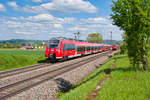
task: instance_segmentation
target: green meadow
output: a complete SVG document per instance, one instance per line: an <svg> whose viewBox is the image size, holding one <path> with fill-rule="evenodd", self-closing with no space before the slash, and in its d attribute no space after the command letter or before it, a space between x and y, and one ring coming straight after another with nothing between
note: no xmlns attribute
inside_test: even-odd
<svg viewBox="0 0 150 100"><path fill-rule="evenodd" d="M8 49L2 50L4 49L0 50L0 71L8 70L17 68L24 67L30 65L37 64L41 61L45 59L44 55L44 51L28 51L30 50L26 51L14 49L10 50L9 49L7 50Z"/></svg>

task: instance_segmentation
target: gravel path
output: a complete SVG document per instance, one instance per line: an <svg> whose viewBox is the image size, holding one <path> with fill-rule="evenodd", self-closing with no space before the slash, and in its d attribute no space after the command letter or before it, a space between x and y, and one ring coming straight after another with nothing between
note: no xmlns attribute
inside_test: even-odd
<svg viewBox="0 0 150 100"><path fill-rule="evenodd" d="M88 63L73 70L69 72L68 72L56 77L53 79L45 82L32 88L20 93L15 96L8 99L9 100L55 100L57 99L56 94L59 91L65 91L72 84L74 84L80 81L86 76L92 72L97 69L98 65L99 66L108 60L108 56L103 56L105 57L101 57L94 61ZM70 64L78 61L82 59L84 59L84 57L68 61L63 63L55 64L46 68L43 68L42 71L40 70L42 69L34 71L34 74L41 72L47 70L60 66L62 66L64 64ZM27 73L20 74L18 77L18 75L12 76L11 79L14 78L15 78L14 80L19 80L20 78L22 79L24 75L28 75L30 76L32 74L27 72ZM2 79L4 80L2 81L1 79L0 85L2 84L4 87L5 81L7 85L8 84L10 84L6 82L8 82L12 82L12 80L10 81L10 76L9 78ZM89 55L91 56L86 56L88 57L95 56L93 55Z"/></svg>

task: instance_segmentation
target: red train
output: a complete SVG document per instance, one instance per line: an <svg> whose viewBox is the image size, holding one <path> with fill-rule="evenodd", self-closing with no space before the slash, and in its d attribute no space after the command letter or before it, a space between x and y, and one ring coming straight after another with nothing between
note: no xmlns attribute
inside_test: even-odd
<svg viewBox="0 0 150 100"><path fill-rule="evenodd" d="M83 41L78 41L71 39L62 38L58 37L59 38L53 38L49 40L46 46L45 55L45 57L50 59L52 61L56 61L58 59L65 59L65 60L72 57L80 56L88 54L100 52L109 50L111 49L111 45L102 44L94 43L90 43Z"/></svg>
<svg viewBox="0 0 150 100"><path fill-rule="evenodd" d="M112 50L118 50L119 48L119 46L115 45L113 45L112 48Z"/></svg>

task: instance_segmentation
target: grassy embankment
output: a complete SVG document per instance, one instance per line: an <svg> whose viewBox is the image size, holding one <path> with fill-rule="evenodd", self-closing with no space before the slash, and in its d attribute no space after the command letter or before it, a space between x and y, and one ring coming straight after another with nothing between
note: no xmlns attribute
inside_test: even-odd
<svg viewBox="0 0 150 100"><path fill-rule="evenodd" d="M30 65L36 64L40 61L45 59L44 55L44 51L30 51L14 50L8 50L10 49L6 50L2 50L1 48L0 53L0 71L8 70L22 67Z"/></svg>
<svg viewBox="0 0 150 100"><path fill-rule="evenodd" d="M59 100L85 100L89 93L91 93L93 90L102 79L108 71L109 68L111 67L114 60L115 59L111 59L108 63L104 64L103 66L99 68L94 72L86 78L81 82L77 84L74 86L73 87L69 92L63 94L59 93L59 95L61 95L59 98Z"/></svg>
<svg viewBox="0 0 150 100"><path fill-rule="evenodd" d="M129 63L129 60L127 56L123 55L114 56L117 58L117 59L115 67L110 74L110 77L105 82L95 99L96 100L149 100L150 98L150 72L144 72L140 71L136 68L132 67ZM101 80L108 68L110 68L113 61L113 59L111 59L111 60L98 69L96 72L92 73L89 77L82 81L80 85L66 93L61 96L60 96L59 100L86 100L87 96L91 93L96 86Z"/></svg>
<svg viewBox="0 0 150 100"><path fill-rule="evenodd" d="M145 72L140 71L136 68L132 67L129 63L129 59L127 57L123 57L118 59L115 67L117 67L111 72L111 76L110 77L103 86L103 87L96 98L94 99L97 100L131 100L150 100L150 73L149 71Z"/></svg>

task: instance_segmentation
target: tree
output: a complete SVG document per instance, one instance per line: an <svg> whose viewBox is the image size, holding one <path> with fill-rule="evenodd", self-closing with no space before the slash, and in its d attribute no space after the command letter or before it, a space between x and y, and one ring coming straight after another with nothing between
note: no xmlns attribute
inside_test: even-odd
<svg viewBox="0 0 150 100"><path fill-rule="evenodd" d="M128 55L130 59L132 65L140 67L142 67L144 71L145 70L147 69L148 65L147 56L148 58L148 48L147 48L150 36L150 0L119 0L115 1L117 2L113 1L113 5L112 10L114 14L111 15L112 20L113 18L113 23L121 28L124 32L126 38L125 39L126 47L128 51Z"/></svg>
<svg viewBox="0 0 150 100"><path fill-rule="evenodd" d="M2 44L0 44L0 48L3 48L5 46Z"/></svg>
<svg viewBox="0 0 150 100"><path fill-rule="evenodd" d="M12 44L8 42L5 43L6 48L12 48Z"/></svg>
<svg viewBox="0 0 150 100"><path fill-rule="evenodd" d="M15 48L20 48L24 45L20 44L17 44L16 43Z"/></svg>
<svg viewBox="0 0 150 100"><path fill-rule="evenodd" d="M120 52L121 54L125 54L127 50L126 47L127 46L126 41L126 37L127 37L125 33L125 31L122 35L123 40L121 44L120 45Z"/></svg>
<svg viewBox="0 0 150 100"><path fill-rule="evenodd" d="M98 33L90 33L92 34L88 34L87 40L88 42L92 42L101 43L102 41L102 35Z"/></svg>
<svg viewBox="0 0 150 100"><path fill-rule="evenodd" d="M117 40L115 44L117 45L119 45L122 44L118 41Z"/></svg>

